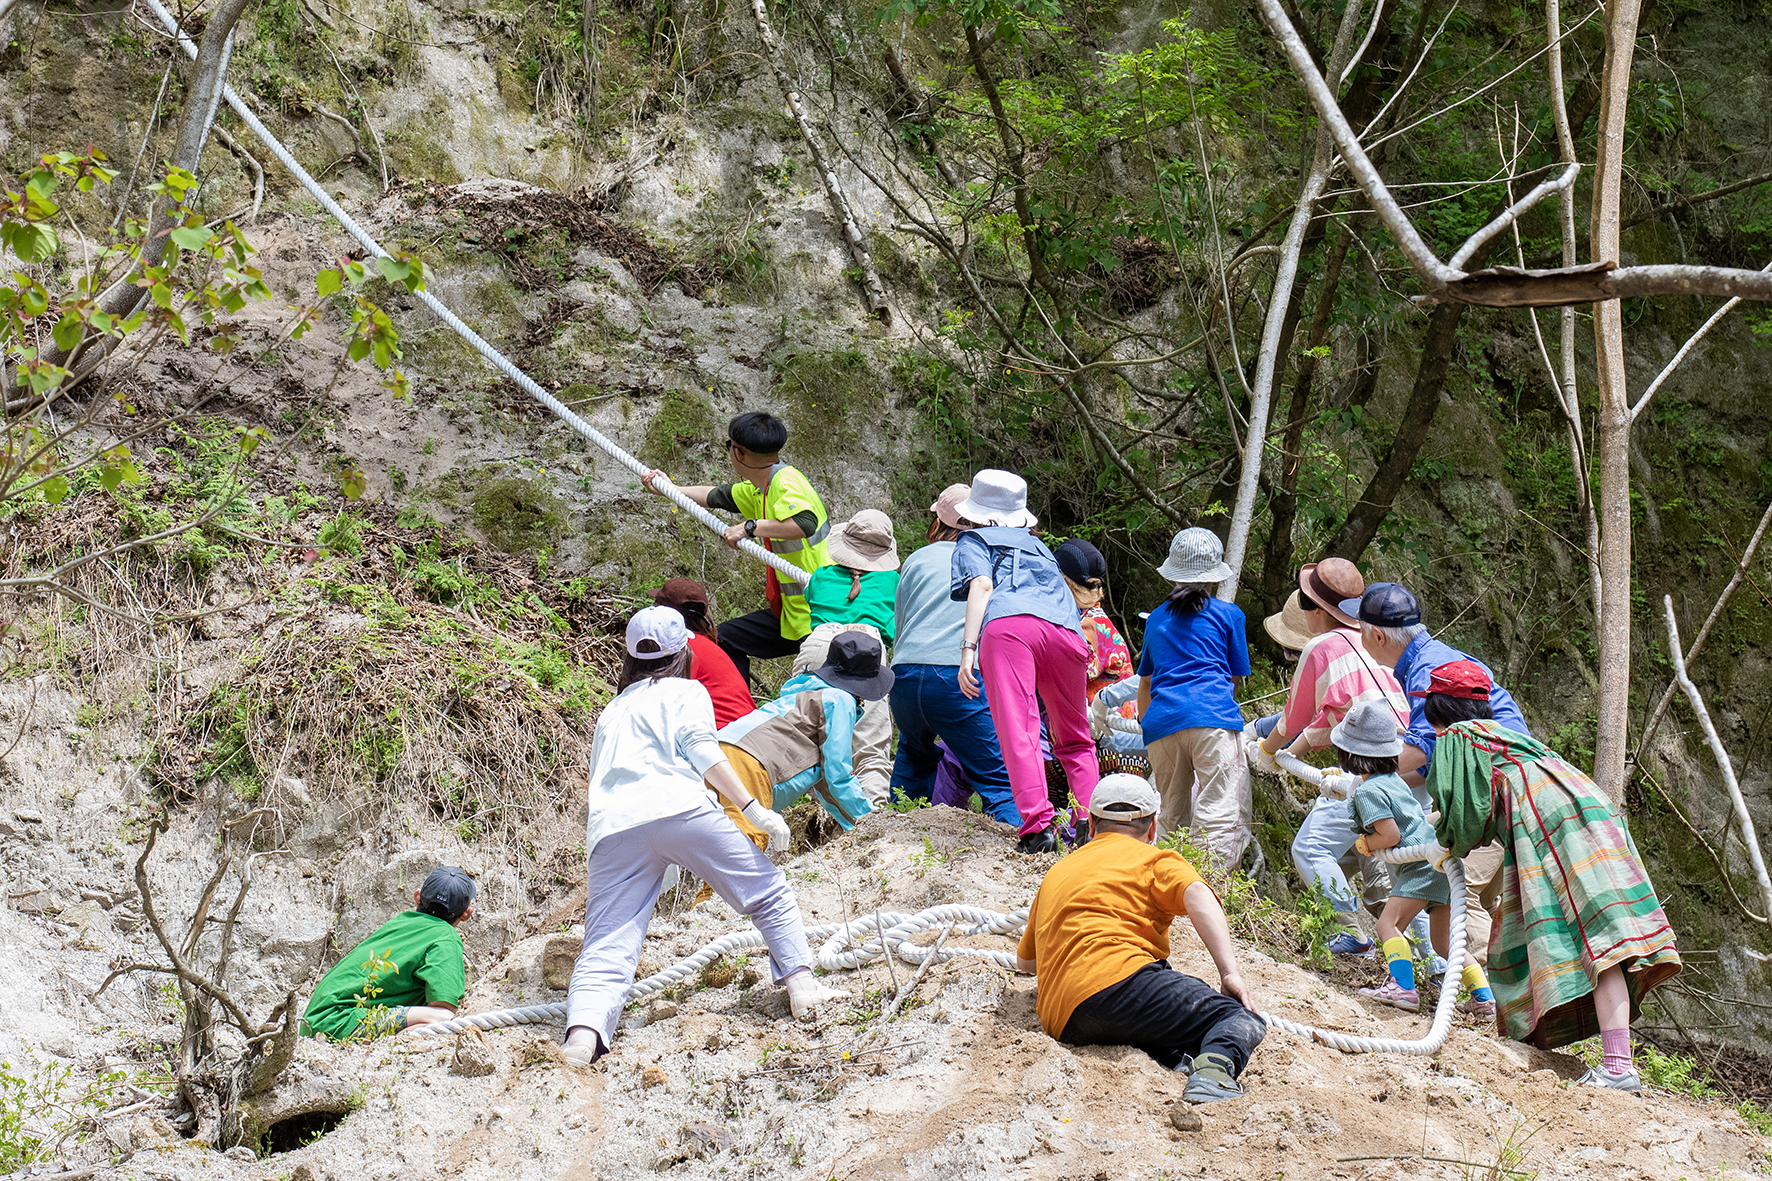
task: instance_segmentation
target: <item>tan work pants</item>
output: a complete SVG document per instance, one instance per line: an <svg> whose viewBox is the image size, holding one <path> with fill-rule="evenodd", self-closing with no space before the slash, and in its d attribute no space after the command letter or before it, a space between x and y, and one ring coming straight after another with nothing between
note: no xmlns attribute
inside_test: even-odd
<svg viewBox="0 0 1772 1181"><path fill-rule="evenodd" d="M1236 866L1253 835L1252 781L1240 744L1240 733L1216 727L1192 727L1173 733L1148 744L1153 783L1160 797L1159 828L1161 834L1181 828L1195 828L1199 841L1227 871Z"/></svg>
<svg viewBox="0 0 1772 1181"><path fill-rule="evenodd" d="M1491 844L1474 850L1462 860L1466 881L1466 905L1465 924L1467 953L1480 965L1487 966L1494 910L1498 904L1502 885L1504 852L1499 844Z"/></svg>

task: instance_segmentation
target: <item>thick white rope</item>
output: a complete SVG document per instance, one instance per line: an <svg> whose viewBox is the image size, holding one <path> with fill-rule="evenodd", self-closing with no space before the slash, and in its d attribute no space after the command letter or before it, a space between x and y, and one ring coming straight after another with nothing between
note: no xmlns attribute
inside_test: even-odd
<svg viewBox="0 0 1772 1181"><path fill-rule="evenodd" d="M486 359L572 429L636 475L643 476L651 469L587 423L477 334L426 289L412 293ZM223 82L222 95L255 135L344 229L375 257L392 257L306 171L248 107L234 89ZM739 539L739 549L773 567L781 577L804 584L811 575L751 539ZM657 485L664 496L722 537L728 525L689 498L667 480ZM199 54L197 44L186 34L160 0L144 0L192 60Z"/></svg>
<svg viewBox="0 0 1772 1181"><path fill-rule="evenodd" d="M814 960L825 971L857 968L883 958L887 948L907 963L918 965L931 958L935 949L910 943L911 937L938 925L961 924L958 935L1016 934L1026 925L1026 907L1006 914L970 905L947 904L910 914L895 912L867 916L849 923L823 925L806 930L809 942L821 942ZM767 948L763 935L753 927L717 938L687 958L630 986L623 1000L639 1001L698 975L704 967L723 956ZM496 1010L420 1027L414 1032L429 1035L455 1034L468 1028L497 1029L521 1024L563 1021L566 1015L565 1003ZM1011 970L1016 966L1013 952L992 949L948 948L936 955L936 963L963 957L977 958Z"/></svg>

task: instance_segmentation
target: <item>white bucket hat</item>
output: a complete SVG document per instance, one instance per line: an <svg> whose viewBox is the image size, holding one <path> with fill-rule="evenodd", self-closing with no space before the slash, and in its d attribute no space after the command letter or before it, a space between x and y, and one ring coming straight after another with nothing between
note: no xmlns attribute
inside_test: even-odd
<svg viewBox="0 0 1772 1181"><path fill-rule="evenodd" d="M969 497L958 506L958 512L967 519L989 525L1031 528L1038 523L1038 517L1027 509L1027 482L1013 472L996 469L983 469L971 480Z"/></svg>
<svg viewBox="0 0 1772 1181"><path fill-rule="evenodd" d="M1233 572L1223 561L1223 546L1218 537L1208 530L1198 526L1179 531L1172 540L1167 560L1158 568L1159 575L1174 583L1218 583L1230 578Z"/></svg>

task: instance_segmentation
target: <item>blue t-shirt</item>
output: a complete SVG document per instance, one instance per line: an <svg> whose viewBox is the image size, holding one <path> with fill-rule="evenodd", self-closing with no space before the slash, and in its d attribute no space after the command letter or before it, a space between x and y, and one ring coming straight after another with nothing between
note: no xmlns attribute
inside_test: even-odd
<svg viewBox="0 0 1772 1181"><path fill-rule="evenodd" d="M1406 693L1425 692L1429 687L1433 670L1444 664L1457 661L1469 661L1481 668L1491 679L1489 702L1495 721L1505 727L1530 737L1531 733L1516 702L1505 688L1496 683L1493 672L1482 662L1434 638L1424 632L1413 639L1406 647L1394 666L1394 674ZM1425 717L1425 698L1410 696L1410 719L1403 741L1420 749L1431 764L1437 735Z"/></svg>
<svg viewBox="0 0 1772 1181"><path fill-rule="evenodd" d="M1147 621L1139 675L1151 678L1151 703L1143 718L1145 744L1187 728L1212 727L1241 731L1244 723L1233 693L1232 676L1247 676L1251 671L1247 648L1244 613L1235 605L1210 596L1199 612L1179 613L1167 602L1152 611Z"/></svg>
<svg viewBox="0 0 1772 1181"><path fill-rule="evenodd" d="M986 626L998 618L1024 615L1039 618L1082 635L1080 612L1051 550L1028 530L1017 528L989 526L964 531L956 542L951 564L950 598L964 602L968 597L973 578L991 577L994 589L982 623Z"/></svg>
<svg viewBox="0 0 1772 1181"><path fill-rule="evenodd" d="M955 542L938 540L915 551L902 561L895 597L895 644L892 655L893 666L916 664L957 666L961 663L965 606L950 597L952 558Z"/></svg>

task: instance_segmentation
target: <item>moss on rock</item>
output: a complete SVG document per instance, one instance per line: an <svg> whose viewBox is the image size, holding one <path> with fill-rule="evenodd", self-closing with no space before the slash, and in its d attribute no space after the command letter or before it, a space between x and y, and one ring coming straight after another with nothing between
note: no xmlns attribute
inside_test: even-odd
<svg viewBox="0 0 1772 1181"><path fill-rule="evenodd" d="M567 520L560 499L539 480L511 474L492 477L479 486L472 500L474 524L495 548L512 553L552 549L567 529Z"/></svg>

